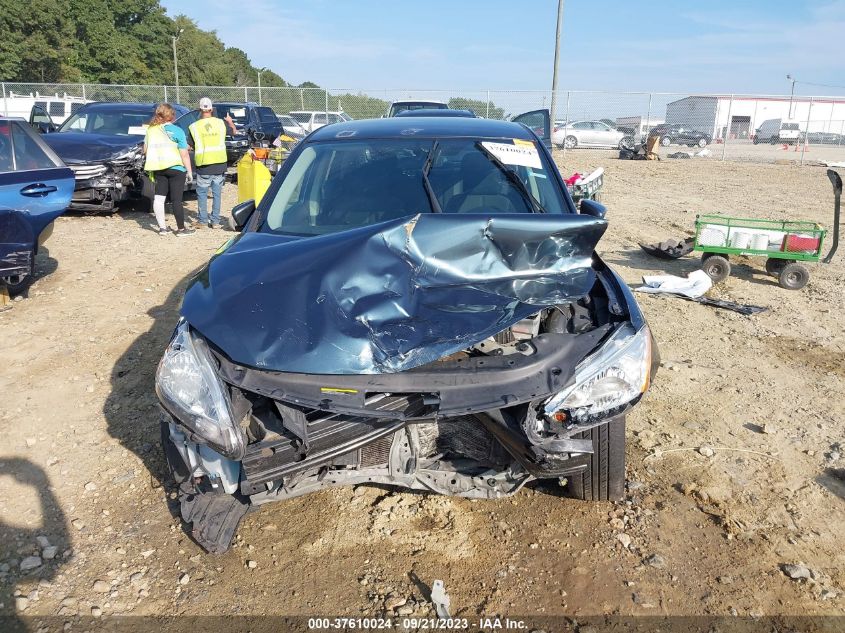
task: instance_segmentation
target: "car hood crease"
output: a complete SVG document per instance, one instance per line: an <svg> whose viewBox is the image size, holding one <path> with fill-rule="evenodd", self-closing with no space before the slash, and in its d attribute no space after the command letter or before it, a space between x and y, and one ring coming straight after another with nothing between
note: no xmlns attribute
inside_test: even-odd
<svg viewBox="0 0 845 633"><path fill-rule="evenodd" d="M188 285L181 312L191 325L235 363L274 371L337 375L394 373L423 365L476 344L545 307L572 301L587 294L595 282L591 254L606 228L606 221L581 215L467 215L423 214L317 237L297 238L266 233L245 233L212 260Z"/></svg>

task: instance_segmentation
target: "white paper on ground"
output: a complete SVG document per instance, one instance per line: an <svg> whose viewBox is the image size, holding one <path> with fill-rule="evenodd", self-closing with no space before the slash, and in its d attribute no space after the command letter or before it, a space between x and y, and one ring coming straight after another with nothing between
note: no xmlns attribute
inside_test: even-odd
<svg viewBox="0 0 845 633"><path fill-rule="evenodd" d="M693 298L702 297L712 286L712 280L703 270L697 270L690 273L686 278L670 275L643 276L644 285L635 289L636 291L659 294L677 294Z"/></svg>
<svg viewBox="0 0 845 633"><path fill-rule="evenodd" d="M483 141L481 145L506 165L517 165L540 169L542 166L538 151L531 143L531 146L521 144L517 145L513 145L505 143Z"/></svg>

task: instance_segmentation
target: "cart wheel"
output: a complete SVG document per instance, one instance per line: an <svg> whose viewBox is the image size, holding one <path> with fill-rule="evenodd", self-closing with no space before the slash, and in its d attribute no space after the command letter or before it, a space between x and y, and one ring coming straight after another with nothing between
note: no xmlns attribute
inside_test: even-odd
<svg viewBox="0 0 845 633"><path fill-rule="evenodd" d="M777 258L767 258L765 266L767 273L775 277L779 277L780 274L784 267L790 263L790 260L781 259Z"/></svg>
<svg viewBox="0 0 845 633"><path fill-rule="evenodd" d="M702 264L702 270L710 277L714 284L721 282L729 276L731 271L731 266L728 260L724 257L720 255L710 254L710 256L706 257Z"/></svg>
<svg viewBox="0 0 845 633"><path fill-rule="evenodd" d="M801 264L793 262L786 265L781 271L778 278L779 284L782 288L794 290L798 290L804 287L809 282L809 272L807 268Z"/></svg>
<svg viewBox="0 0 845 633"><path fill-rule="evenodd" d="M708 252L703 252L701 256L701 260L702 264L709 258L718 255L726 260L730 259L729 258L728 254L722 254L720 255L716 253Z"/></svg>

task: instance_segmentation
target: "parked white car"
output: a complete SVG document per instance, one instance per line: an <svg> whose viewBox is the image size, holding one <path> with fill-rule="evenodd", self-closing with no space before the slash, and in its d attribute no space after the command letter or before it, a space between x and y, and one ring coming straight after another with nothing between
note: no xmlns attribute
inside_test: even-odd
<svg viewBox="0 0 845 633"><path fill-rule="evenodd" d="M580 147L620 148L624 133L609 126L601 121L556 122L552 134L552 141L554 145L568 149Z"/></svg>
<svg viewBox="0 0 845 633"><path fill-rule="evenodd" d="M293 111L288 114L304 129L309 133L325 125L352 120L348 115L343 112L309 111Z"/></svg>
<svg viewBox="0 0 845 633"><path fill-rule="evenodd" d="M301 138L307 135L308 131L297 121L291 115L277 115L278 120L282 125L285 133L295 138Z"/></svg>

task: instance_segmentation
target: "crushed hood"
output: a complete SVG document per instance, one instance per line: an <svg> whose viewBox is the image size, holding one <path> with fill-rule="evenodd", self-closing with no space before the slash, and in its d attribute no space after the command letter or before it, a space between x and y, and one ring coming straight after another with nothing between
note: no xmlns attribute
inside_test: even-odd
<svg viewBox="0 0 845 633"><path fill-rule="evenodd" d="M43 139L59 156L67 165L105 162L114 158L143 143L145 137L136 135L110 135L80 132L57 132L43 135Z"/></svg>
<svg viewBox="0 0 845 633"><path fill-rule="evenodd" d="M417 367L476 344L546 306L569 302L587 294L596 280L591 264L594 248L606 228L606 221L581 215L466 215L426 214L318 237L300 238L252 232L239 236L227 250L213 258L188 286L181 311L190 324L237 364L276 371L322 374L371 374L399 372Z"/></svg>

